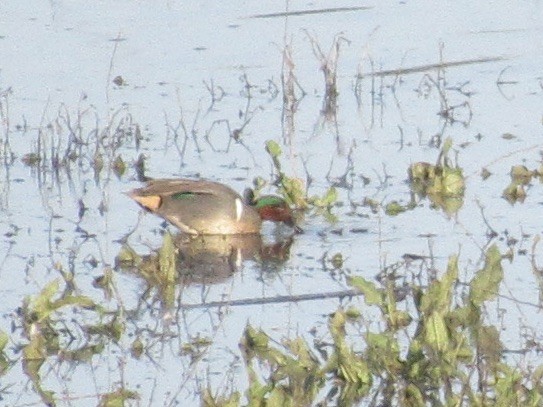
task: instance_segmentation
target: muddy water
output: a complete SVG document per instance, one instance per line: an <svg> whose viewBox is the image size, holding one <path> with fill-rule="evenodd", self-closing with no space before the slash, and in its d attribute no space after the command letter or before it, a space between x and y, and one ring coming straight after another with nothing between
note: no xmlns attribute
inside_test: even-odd
<svg viewBox="0 0 543 407"><path fill-rule="evenodd" d="M436 7L432 1L356 5L327 2L262 2L98 1L4 1L0 4L0 115L3 162L0 168L0 227L1 329L13 336L12 345L22 341L21 323L15 312L26 296L36 296L47 283L67 272L74 275L78 291L114 311L122 309L126 331L119 342L111 342L87 364L51 363L42 375L45 387L65 396L64 404L96 405L97 396L112 390L121 381L138 390L145 404L167 403L192 397L197 406L198 379L208 380L216 387L226 386L222 372L229 371L242 389L245 375L237 357L238 342L247 321L283 337L325 331L325 316L347 301L363 306L361 300L332 298L311 301L185 309L178 305L325 293L346 290L345 275L361 275L371 279L385 266L401 261L406 253L433 257L433 267L443 270L448 256L459 251L464 278L480 267L481 251L493 240L516 257L506 265L502 296L487 317L506 328L503 339L510 349L525 348L520 327L539 332L539 287L530 262L534 238L540 234L541 184L534 178L523 203L510 204L502 197L512 165L522 164L533 170L541 165L542 11L539 2L512 5L504 1L488 6L462 1ZM311 180L309 195L321 194L335 184L339 195L332 222L319 215L306 216L303 233L279 247L268 244L269 258L249 251L241 267L221 267L199 256L191 259L220 275L217 279L184 280L173 306L158 295L145 295L145 281L114 266L123 241L145 256L164 241L161 220L142 213L122 192L140 185L133 164L143 153L148 177L203 177L224 182L241 192L256 176L271 180L272 162L264 147L270 138L283 145L282 168L290 175ZM467 186L462 208L451 216L422 199L415 209L392 218L363 204L367 198L385 204L394 200L406 204L411 198L407 181L407 166L416 161L435 162L446 136L454 140L453 159L463 168ZM18 362L0 381L11 390L1 395L13 405L39 402ZM337 107L327 110L322 62L337 61ZM288 45L293 66L295 105L282 102L283 52ZM211 344L195 364L179 350L196 337L208 338ZM93 279L111 267L117 290L109 297L93 285ZM132 358L129 345L140 336L149 348L147 358ZM75 150L77 157L62 166L54 161ZM127 168L116 175L113 164L120 156ZM338 252L344 263L335 270L330 260ZM42 154L40 165L29 165L30 154ZM265 229L264 240L275 242L273 227ZM97 150L106 164L96 171ZM484 167L493 174L486 180L479 175ZM535 246L534 258L541 261L540 248Z"/></svg>

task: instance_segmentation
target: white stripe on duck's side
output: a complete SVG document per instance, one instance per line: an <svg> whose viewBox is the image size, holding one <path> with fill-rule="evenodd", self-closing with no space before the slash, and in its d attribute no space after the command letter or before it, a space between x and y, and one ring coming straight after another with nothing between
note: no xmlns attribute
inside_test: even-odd
<svg viewBox="0 0 543 407"><path fill-rule="evenodd" d="M236 198L235 201L236 217L236 221L240 221L243 211L243 202L238 198Z"/></svg>

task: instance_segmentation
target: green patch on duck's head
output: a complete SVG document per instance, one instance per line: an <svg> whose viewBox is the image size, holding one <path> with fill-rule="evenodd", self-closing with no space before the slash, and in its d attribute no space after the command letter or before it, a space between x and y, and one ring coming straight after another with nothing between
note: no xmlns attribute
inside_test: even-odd
<svg viewBox="0 0 543 407"><path fill-rule="evenodd" d="M259 198L255 201L253 205L258 209L268 207L279 207L286 206L286 204L285 200L280 197L272 195L267 195Z"/></svg>

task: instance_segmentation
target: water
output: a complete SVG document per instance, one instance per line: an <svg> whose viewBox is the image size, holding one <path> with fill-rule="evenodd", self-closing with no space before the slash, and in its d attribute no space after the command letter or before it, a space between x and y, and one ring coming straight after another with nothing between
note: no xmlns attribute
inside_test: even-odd
<svg viewBox="0 0 543 407"><path fill-rule="evenodd" d="M198 403L198 389L209 380L214 388L228 387L227 371L241 389L246 379L237 345L247 322L283 337L326 331L325 316L346 301L362 306L362 300L325 300L182 310L178 303L251 299L345 290L345 274L362 275L371 280L384 265L400 261L405 253L434 256L437 269L443 270L448 256L459 251L463 276L467 278L481 266L481 250L489 244L488 225L499 234L495 239L504 253L508 248L507 237L519 241L509 245L516 258L505 266L502 296L488 317L497 324L504 308L504 341L509 349L525 348L522 325L538 333L539 287L530 262L534 237L540 235L540 182L532 180L525 203L510 204L502 198L511 165L522 164L534 170L541 162L541 2L477 4L465 1L435 6L434 2L367 3L369 8L294 14L276 17L264 15L285 12L287 5L269 2L94 1L4 1L0 6L0 77L2 138L15 160L5 159L0 171L1 288L0 327L14 337L11 346L21 339L20 321L15 315L25 296L34 296L62 271L73 273L78 292L88 296L113 312L123 309L125 330L119 342L110 342L86 364L51 359L42 370L43 388L55 390L63 405L96 405L99 395L124 386L140 393L140 404ZM272 163L263 146L268 139L282 143L282 166L289 175L312 180L308 195L323 194L331 184L344 180L350 188L338 188L340 204L332 210L338 221L330 224L321 215L306 216L303 234L295 236L288 252L264 264L249 258L239 270L213 284L178 286L173 307L153 290L146 294L143 280L116 267L115 260L124 239L143 256L162 244L162 221L150 215L141 217L140 209L123 192L140 185L133 164L143 153L148 177L203 177L227 183L240 192L258 176L271 180ZM467 177L464 204L459 212L451 217L423 202L413 210L392 218L363 205L365 197L381 203L410 201L407 167L415 161L435 162L439 153L435 140L453 138L454 154ZM339 37L337 110L324 115L324 79L315 45L327 56L334 39ZM11 405L41 404L18 363L2 377L2 397ZM281 91L282 53L286 43L290 45L300 100L287 121ZM353 6L349 2L289 2L290 12ZM93 284L93 279L112 268L116 290L110 299ZM75 322L76 343L86 344L80 325L96 321L96 315L64 315ZM64 152L71 148L80 155L68 165L54 167L50 151ZM211 343L192 359L181 350L195 338L207 338ZM48 151L42 168L25 166L22 158L38 151ZM135 338L142 338L148 352L140 360L131 356L130 347ZM119 155L127 165L125 173L118 177L110 166ZM342 269L334 271L329 259L339 252L344 258ZM93 166L98 151L105 166L96 176ZM451 108L452 123L439 115L445 103ZM67 144L72 132L82 141L76 148ZM372 77L372 71L403 70L399 73ZM459 62L439 72L432 64ZM486 167L493 175L484 181L479 174ZM273 227L264 234L272 241ZM230 137L240 129L238 141ZM541 259L536 245L534 259Z"/></svg>

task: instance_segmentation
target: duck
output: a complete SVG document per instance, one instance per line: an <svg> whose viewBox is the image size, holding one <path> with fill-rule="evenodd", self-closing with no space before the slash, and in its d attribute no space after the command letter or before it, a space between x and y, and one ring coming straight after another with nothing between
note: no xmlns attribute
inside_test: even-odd
<svg viewBox="0 0 543 407"><path fill-rule="evenodd" d="M235 191L228 186L218 182L202 179L151 179L146 182L145 186L130 191L126 194L147 211L158 215L178 228L183 232L190 235L220 235L259 234L263 220L286 224L297 232L301 230L295 223L292 210L283 198L273 195L265 195L255 199L253 190L247 189L243 198Z"/></svg>

